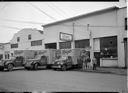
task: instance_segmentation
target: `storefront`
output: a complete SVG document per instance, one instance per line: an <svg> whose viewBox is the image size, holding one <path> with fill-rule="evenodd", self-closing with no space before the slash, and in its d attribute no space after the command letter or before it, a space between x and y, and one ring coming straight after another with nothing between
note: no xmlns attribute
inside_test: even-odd
<svg viewBox="0 0 128 93"><path fill-rule="evenodd" d="M119 7L111 7L102 10L96 11L91 13L85 14L71 18L56 22L43 25L45 34L44 32L45 39L44 43L47 44L56 42L56 49L65 49L84 48L90 48L92 49L91 56L95 56L97 58L99 67L100 66L106 66L111 67L109 66L120 67L125 67L126 65L126 57L127 55L125 51L126 51L127 43L122 43L123 41L124 35L127 34L127 31L125 31L125 24L124 20L126 17L126 11L127 7L117 8ZM63 35L64 38L68 40L65 41L61 39L60 38L60 33L65 33L70 35ZM90 39L90 32L92 36L92 39Z"/></svg>

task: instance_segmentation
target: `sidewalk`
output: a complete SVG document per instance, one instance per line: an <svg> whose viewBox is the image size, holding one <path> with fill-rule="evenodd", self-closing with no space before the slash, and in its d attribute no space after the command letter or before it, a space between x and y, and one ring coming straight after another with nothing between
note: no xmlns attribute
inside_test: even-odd
<svg viewBox="0 0 128 93"><path fill-rule="evenodd" d="M112 67L114 68L110 67L97 67L97 70L88 69L84 70L80 69L75 69L75 71L87 72L98 73L104 73L111 74L122 75L127 76L127 69L120 68L116 68Z"/></svg>

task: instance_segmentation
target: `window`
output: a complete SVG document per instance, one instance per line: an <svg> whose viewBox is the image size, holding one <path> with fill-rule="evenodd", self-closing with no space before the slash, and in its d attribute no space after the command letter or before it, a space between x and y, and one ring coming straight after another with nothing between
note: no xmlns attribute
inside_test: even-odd
<svg viewBox="0 0 128 93"><path fill-rule="evenodd" d="M111 37L104 37L100 39L100 45L101 57L103 58L116 57L117 57L117 36L113 36Z"/></svg>
<svg viewBox="0 0 128 93"><path fill-rule="evenodd" d="M72 48L71 47L71 42L60 42L59 46L60 44L60 49Z"/></svg>
<svg viewBox="0 0 128 93"><path fill-rule="evenodd" d="M28 40L31 40L31 35L29 33L28 38Z"/></svg>
<svg viewBox="0 0 128 93"><path fill-rule="evenodd" d="M37 46L42 45L42 40L38 40L34 41L31 41L31 46Z"/></svg>
<svg viewBox="0 0 128 93"><path fill-rule="evenodd" d="M17 37L17 42L21 41L20 40L20 37Z"/></svg>
<svg viewBox="0 0 128 93"><path fill-rule="evenodd" d="M18 48L18 44L11 44L11 48Z"/></svg>
<svg viewBox="0 0 128 93"><path fill-rule="evenodd" d="M82 48L89 47L89 39L85 39L87 40L76 40L75 43L75 48Z"/></svg>

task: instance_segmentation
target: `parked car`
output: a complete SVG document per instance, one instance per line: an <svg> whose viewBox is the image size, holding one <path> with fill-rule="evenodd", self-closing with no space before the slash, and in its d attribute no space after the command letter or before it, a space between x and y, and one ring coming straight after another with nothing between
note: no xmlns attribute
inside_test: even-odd
<svg viewBox="0 0 128 93"><path fill-rule="evenodd" d="M12 71L13 69L13 67L19 67L24 66L25 62L25 60L23 56L16 56L18 57L14 57L10 59L6 60L1 60L0 63L0 71L4 71L2 70L7 69L8 71Z"/></svg>
<svg viewBox="0 0 128 93"><path fill-rule="evenodd" d="M39 55L35 58L26 60L26 62L24 66L27 70L31 70L29 69L33 70L37 70L39 66L40 67L43 66L47 67L47 57L46 56L42 56L40 55L39 57Z"/></svg>
<svg viewBox="0 0 128 93"><path fill-rule="evenodd" d="M73 64L72 57L70 56L62 57L64 56L60 57L60 58L55 60L54 65L53 63L52 67L54 70L59 69L63 71L65 71L70 68L72 68Z"/></svg>

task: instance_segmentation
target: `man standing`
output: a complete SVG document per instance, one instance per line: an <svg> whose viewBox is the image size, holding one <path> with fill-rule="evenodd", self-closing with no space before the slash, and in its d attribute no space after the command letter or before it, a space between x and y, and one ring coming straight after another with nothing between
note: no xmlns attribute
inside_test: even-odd
<svg viewBox="0 0 128 93"><path fill-rule="evenodd" d="M97 61L95 57L92 59L93 66L93 70L96 70Z"/></svg>

